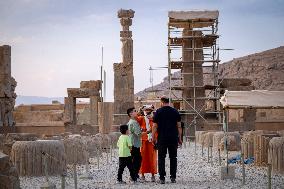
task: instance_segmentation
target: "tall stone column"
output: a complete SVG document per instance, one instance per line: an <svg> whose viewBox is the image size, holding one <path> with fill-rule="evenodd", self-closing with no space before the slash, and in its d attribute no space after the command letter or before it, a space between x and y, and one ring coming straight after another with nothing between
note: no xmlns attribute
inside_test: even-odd
<svg viewBox="0 0 284 189"><path fill-rule="evenodd" d="M127 109L134 106L134 87L133 64L133 48L132 31L129 31L129 28L132 24L132 19L134 16L135 11L131 10L124 10L122 9L118 11L118 18L120 18L120 22L122 27L122 32L121 30L120 34L122 45L122 63L114 63L113 67L114 69L114 123L113 121L114 126L113 130L118 130L115 128L121 124L125 124L128 120L128 116L126 114Z"/></svg>
<svg viewBox="0 0 284 189"><path fill-rule="evenodd" d="M3 45L5 46L0 46L0 127L3 126L15 126L15 123L12 112L14 108L16 96L15 92L15 88L17 84L17 83L13 77L11 77L11 47L7 45Z"/></svg>
<svg viewBox="0 0 284 189"><path fill-rule="evenodd" d="M203 49L202 51L203 45L202 40L200 36L202 36L202 32L198 31L193 31L189 29L183 29L183 36L197 36L193 38L188 38L184 41L182 54L182 58L185 62L183 66L182 73L186 73L183 75L184 79L184 84L185 88L183 92L183 98L186 99L190 103L184 103L183 105L184 109L195 111L191 108L195 106L195 110L200 111L204 105L205 101L204 99L200 99L200 97L205 97L205 90L202 86L204 85L203 78L202 60L204 60L203 53ZM202 125L202 119L198 116L196 120L197 127L198 131ZM191 123L194 115L186 115L186 122ZM194 104L194 95L196 99ZM193 86L196 86L194 91ZM194 51L193 48L197 48ZM194 62L193 60L199 60Z"/></svg>

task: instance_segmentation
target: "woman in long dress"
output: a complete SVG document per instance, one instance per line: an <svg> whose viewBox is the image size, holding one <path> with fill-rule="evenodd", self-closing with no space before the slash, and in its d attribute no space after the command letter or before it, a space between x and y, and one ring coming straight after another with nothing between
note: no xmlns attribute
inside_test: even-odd
<svg viewBox="0 0 284 189"><path fill-rule="evenodd" d="M150 173L152 175L151 180L153 183L155 180L155 174L157 174L157 151L156 151L152 142L152 130L153 122L152 117L153 117L152 113L154 109L154 105L145 105L142 110L144 111L144 116L139 116L137 121L138 121L142 130L142 145L141 149L142 161L140 169L141 176L141 180L145 180L145 175L146 173Z"/></svg>

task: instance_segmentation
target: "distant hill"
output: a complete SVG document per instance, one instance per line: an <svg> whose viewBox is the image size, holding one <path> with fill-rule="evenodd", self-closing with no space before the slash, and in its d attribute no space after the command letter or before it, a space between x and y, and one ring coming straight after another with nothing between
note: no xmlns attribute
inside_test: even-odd
<svg viewBox="0 0 284 189"><path fill-rule="evenodd" d="M21 104L29 105L30 104L51 104L53 100L56 100L62 103L64 103L64 98L62 97L47 97L31 96L26 96L18 95L16 99L16 106L20 105Z"/></svg>
<svg viewBox="0 0 284 189"><path fill-rule="evenodd" d="M248 78L252 80L252 85L254 85L256 89L271 90L284 90L284 46L280 47L238 58L234 58L233 60L220 64L219 68L220 74L220 78ZM24 96L18 95L16 102L16 106L22 104L51 104L54 99L64 104L64 97L48 97L28 96ZM152 87L157 91L156 95L160 96L165 94L166 96L168 87L167 77L165 77L163 82ZM141 97L145 99L147 96L147 91L153 90L151 86L135 94L136 97ZM204 84L209 84L212 80L207 74L204 78ZM173 74L176 78L181 72L177 72Z"/></svg>
<svg viewBox="0 0 284 189"><path fill-rule="evenodd" d="M235 58L232 60L219 65L220 78L247 78L252 80L252 85L255 86L255 89L262 90L284 90L284 46L280 46L280 47L257 53L238 58ZM167 95L168 84L167 77L165 77L163 82L154 86L153 89L157 91L156 96ZM135 94L136 97L142 97L144 100L147 96L147 91L149 91L153 88L149 87ZM212 79L207 74L204 78L204 84L209 84ZM177 72L173 74L176 78L181 72ZM203 70L206 72L206 69Z"/></svg>

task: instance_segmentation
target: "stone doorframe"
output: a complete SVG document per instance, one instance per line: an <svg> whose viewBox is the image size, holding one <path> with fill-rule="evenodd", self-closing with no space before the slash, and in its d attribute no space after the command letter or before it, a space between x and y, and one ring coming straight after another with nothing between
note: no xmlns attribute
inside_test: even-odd
<svg viewBox="0 0 284 189"><path fill-rule="evenodd" d="M98 125L98 115L97 117L98 111L98 102L101 102L100 93L102 84L101 80L92 80L88 81L81 81L80 84L80 88L67 88L68 97L65 97L65 101L64 112L65 119L64 120L65 126L69 126L73 127L77 124L76 113L76 99L79 98L90 98L90 121L91 125Z"/></svg>

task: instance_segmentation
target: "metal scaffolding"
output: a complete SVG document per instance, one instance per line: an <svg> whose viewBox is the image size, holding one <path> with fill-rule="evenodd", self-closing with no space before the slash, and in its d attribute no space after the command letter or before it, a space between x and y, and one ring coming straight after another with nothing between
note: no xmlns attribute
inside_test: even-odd
<svg viewBox="0 0 284 189"><path fill-rule="evenodd" d="M168 32L168 68L169 96L173 104L178 103L182 104L182 108L180 108L180 112L185 118L185 125L194 132L189 135L187 131L187 137L194 138L195 134L195 131L200 129L207 130L213 126L219 128L222 126L222 112L220 109L220 100L219 77L218 68L220 60L219 57L219 48L217 42L219 35L217 34L218 28L218 21L219 11L169 11ZM211 84L203 84L203 77L207 77L210 78ZM173 73L180 70L180 74L179 76ZM209 103L213 106L209 108L205 105Z"/></svg>

